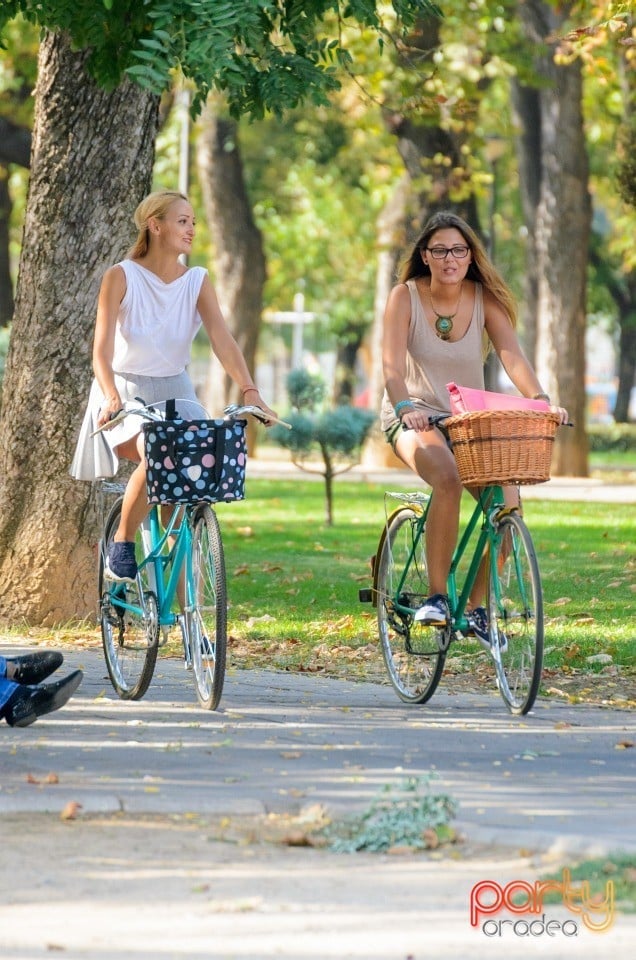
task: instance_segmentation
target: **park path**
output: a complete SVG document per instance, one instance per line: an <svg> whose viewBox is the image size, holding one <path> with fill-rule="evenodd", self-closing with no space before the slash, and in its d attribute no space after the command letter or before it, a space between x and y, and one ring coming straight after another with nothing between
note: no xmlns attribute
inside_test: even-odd
<svg viewBox="0 0 636 960"><path fill-rule="evenodd" d="M66 667L83 667L86 679L67 708L22 731L0 724L0 860L4 881L0 895L0 959L42 960L60 952L67 960L200 960L467 960L551 958L631 960L636 939L636 917L617 912L607 933L591 933L567 906L547 905L541 916L560 932L550 935L539 925L529 934L528 914L522 915L520 931L469 924L469 905L475 885L489 879L502 890L520 880L532 886L549 872L557 875L580 857L636 851L636 827L633 812L636 778L636 721L632 712L539 700L528 718L512 718L492 689L476 695L455 694L449 678L425 707L403 706L388 687L289 673L230 670L220 710L209 714L196 707L192 683L179 660L159 659L153 684L141 703L125 703L114 696L99 649L67 648ZM426 853L348 855L261 841L264 824L290 821L296 832L325 812L336 818L361 813L384 786L433 775L430 788L457 800L460 845ZM559 478L524 490L524 498L635 504L636 486ZM341 478L378 483L389 489L414 486L409 471L378 471L359 466ZM298 471L288 462L251 460L247 476L294 479ZM18 651L1 640L2 653Z"/></svg>
<svg viewBox="0 0 636 960"><path fill-rule="evenodd" d="M210 714L196 707L191 679L177 659L160 659L148 695L138 703L115 699L99 649L70 649L66 666L85 669L85 680L69 706L27 729L0 729L0 830L5 882L0 904L0 956L5 960L34 960L62 948L67 960L125 960L183 958L190 960L267 960L278 956L294 960L383 960L505 955L513 960L535 956L632 958L636 918L618 916L609 932L597 935L580 926L576 939L487 935L469 925L469 901L473 885L488 878L503 887L514 879L534 883L549 869L569 864L578 856L636 850L633 800L636 784L636 726L633 712L539 701L528 718L511 718L496 694L456 695L444 685L426 707L401 705L389 687L289 673L230 671L220 710ZM241 818L295 814L297 825L324 809L336 818L361 812L385 785L433 773L432 790L449 794L460 804L456 824L466 842L433 854L351 855L246 842L239 834L231 845L217 840ZM574 914L552 905L545 914L563 924ZM81 804L73 821L59 819L70 803Z"/></svg>

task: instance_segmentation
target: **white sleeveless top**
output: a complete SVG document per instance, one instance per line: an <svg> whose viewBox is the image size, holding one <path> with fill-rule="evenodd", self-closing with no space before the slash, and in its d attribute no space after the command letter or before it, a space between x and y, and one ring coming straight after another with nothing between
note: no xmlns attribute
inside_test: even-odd
<svg viewBox="0 0 636 960"><path fill-rule="evenodd" d="M405 380L410 399L430 416L450 413L450 400L445 384L453 380L460 385L484 389L482 349L482 338L485 321L483 305L483 289L481 284L475 282L475 293L473 311L470 323L463 337L457 341L444 341L437 336L424 311L415 280L411 279L405 282L410 294L411 312L407 343L406 373ZM381 426L384 431L388 429L399 420L385 391L381 411Z"/></svg>
<svg viewBox="0 0 636 960"><path fill-rule="evenodd" d="M163 281L151 271L132 260L126 259L117 264L125 271L126 291L121 303L116 326L113 363L113 372L154 377L175 376L183 372L190 359L191 344L202 322L196 304L207 269L200 267L189 268L182 276L169 283Z"/></svg>

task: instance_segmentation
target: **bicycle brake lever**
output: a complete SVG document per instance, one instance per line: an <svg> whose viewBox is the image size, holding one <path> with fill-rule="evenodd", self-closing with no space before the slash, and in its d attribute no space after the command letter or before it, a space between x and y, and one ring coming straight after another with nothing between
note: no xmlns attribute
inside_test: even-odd
<svg viewBox="0 0 636 960"><path fill-rule="evenodd" d="M258 420L264 423L277 423L291 430L293 425L276 417L266 415L260 406L248 405L240 407L236 404L229 404L224 410L224 414L230 418L235 417L238 413L241 415L245 413L252 415Z"/></svg>
<svg viewBox="0 0 636 960"><path fill-rule="evenodd" d="M114 428L119 423L129 414L123 407L121 409L111 414L108 420L89 435L91 438L104 431Z"/></svg>

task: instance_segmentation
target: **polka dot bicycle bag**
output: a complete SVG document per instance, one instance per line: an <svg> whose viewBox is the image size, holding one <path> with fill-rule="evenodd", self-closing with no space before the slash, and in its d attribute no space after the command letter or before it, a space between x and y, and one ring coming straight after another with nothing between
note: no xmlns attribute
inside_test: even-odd
<svg viewBox="0 0 636 960"><path fill-rule="evenodd" d="M245 420L230 421L218 420L168 420L144 424L145 453L147 462L146 481L149 503L166 503L217 502L243 499L246 463Z"/></svg>

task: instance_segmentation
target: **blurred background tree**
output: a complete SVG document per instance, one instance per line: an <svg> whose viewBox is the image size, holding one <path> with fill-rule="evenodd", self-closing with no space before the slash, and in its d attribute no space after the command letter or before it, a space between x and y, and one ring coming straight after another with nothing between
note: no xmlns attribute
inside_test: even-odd
<svg viewBox="0 0 636 960"><path fill-rule="evenodd" d="M595 365L606 342L618 359L608 374L606 405L596 415L628 420L636 365L633 126L636 37L631 3L584 0L446 0L440 18L432 4L407 0L392 5L363 0L348 19L344 2L316 0L303 4L304 19L292 22L292 0L255 7L251 0L132 4L129 0L6 0L0 10L0 166L0 265L0 322L15 307L7 375L11 384L0 417L0 453L7 468L0 484L0 571L7 572L8 609L18 609L11 571L21 557L44 551L50 567L25 589L20 615L58 617L55 594L58 570L83 569L69 595L68 609L90 604L92 565L87 547L94 535L94 518L83 487L70 489L66 474L88 382L95 296L102 269L124 252L130 240L130 216L141 190L186 183L199 219L193 262L210 267L234 330L258 371L289 364L291 332L271 320L301 293L313 319L306 329L307 353L334 356L324 375L331 404L352 400L376 410L382 386L380 348L382 311L400 259L430 211L448 205L469 217L521 301L522 340L550 388L576 415L578 432L566 431L557 472L587 473L585 338ZM261 59L270 37L254 20L256 8L277 16L286 41L266 70ZM46 477L26 458L17 426L26 415L39 425L29 456L60 465ZM216 389L222 402L235 399L206 359L200 361L202 390ZM362 455L378 462L390 449L373 428ZM34 152L29 156L35 78L40 109ZM68 103L56 113L56 78L66 73ZM186 124L184 103L198 98L204 112ZM117 86L120 69L129 70L144 86ZM130 109L130 120L113 122L113 107ZM212 72L204 65L212 50L217 54ZM149 11L158 37L146 28Z"/></svg>
<svg viewBox="0 0 636 960"><path fill-rule="evenodd" d="M287 377L287 389L292 410L285 418L292 426L291 431L280 425L270 426L269 433L271 440L289 451L293 463L300 469L308 473L320 474L324 478L325 492L325 522L327 526L333 525L333 485L335 477L349 470L360 461L361 451L376 416L373 411L354 407L349 404L332 405L328 402L326 385L320 374L304 370L292 370ZM321 460L316 459L317 452Z"/></svg>

